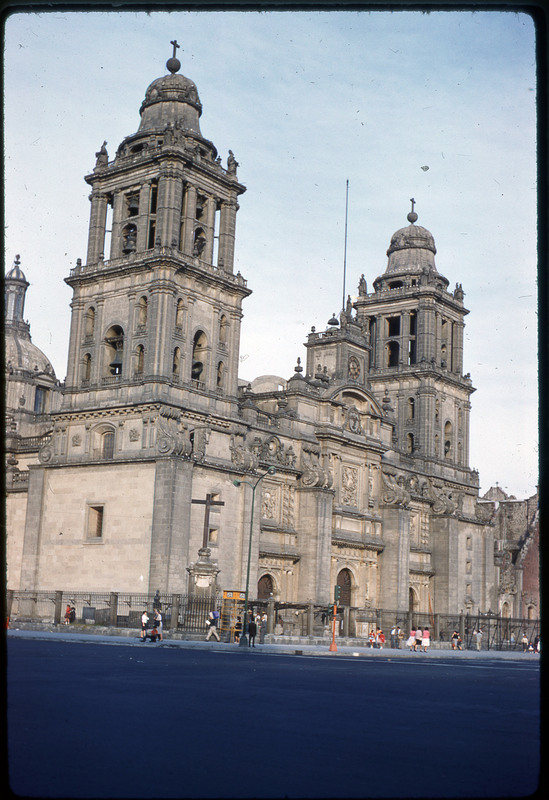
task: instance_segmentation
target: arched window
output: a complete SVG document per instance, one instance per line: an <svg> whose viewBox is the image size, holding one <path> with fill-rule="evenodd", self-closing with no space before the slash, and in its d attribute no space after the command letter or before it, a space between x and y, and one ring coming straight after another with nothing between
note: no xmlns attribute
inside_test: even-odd
<svg viewBox="0 0 549 800"><path fill-rule="evenodd" d="M406 436L406 452L410 454L414 453L414 437L412 433L408 433Z"/></svg>
<svg viewBox="0 0 549 800"><path fill-rule="evenodd" d="M201 228L197 228L194 233L193 250L193 255L200 257L206 245L206 236L204 230Z"/></svg>
<svg viewBox="0 0 549 800"><path fill-rule="evenodd" d="M95 316L96 316L94 307L90 307L87 311L85 315L85 337L89 338L93 337L95 326Z"/></svg>
<svg viewBox="0 0 549 800"><path fill-rule="evenodd" d="M444 454L446 459L451 459L453 456L453 440L452 427L451 422L447 421L444 427Z"/></svg>
<svg viewBox="0 0 549 800"><path fill-rule="evenodd" d="M105 339L105 350L104 373L107 375L117 376L121 375L122 371L124 348L124 331L119 325L113 325L107 332Z"/></svg>
<svg viewBox="0 0 549 800"><path fill-rule="evenodd" d="M175 326L178 330L183 328L184 314L184 303L181 298L177 300L176 311Z"/></svg>
<svg viewBox="0 0 549 800"><path fill-rule="evenodd" d="M145 351L143 345L138 345L136 352L135 366L135 370L137 374L142 374L144 370L144 361Z"/></svg>
<svg viewBox="0 0 549 800"><path fill-rule="evenodd" d="M138 327L142 328L146 327L147 323L148 309L148 302L146 297L142 296L139 300L138 304L137 315L137 323Z"/></svg>
<svg viewBox="0 0 549 800"><path fill-rule="evenodd" d="M134 224L128 224L123 228L122 233L122 250L123 254L128 254L136 251L136 247L137 235L137 226Z"/></svg>
<svg viewBox="0 0 549 800"><path fill-rule="evenodd" d="M228 328L229 324L226 316L222 315L220 320L219 331L219 342L222 346L226 344L228 339Z"/></svg>
<svg viewBox="0 0 549 800"><path fill-rule="evenodd" d="M407 405L407 417L409 421L414 420L415 416L415 399L413 398L408 398Z"/></svg>
<svg viewBox="0 0 549 800"><path fill-rule="evenodd" d="M204 380L205 372L205 366L207 341L205 333L199 330L195 335L193 341L192 372L191 376L193 380L199 381Z"/></svg>
<svg viewBox="0 0 549 800"><path fill-rule="evenodd" d="M91 380L91 373L92 359L90 353L86 353L83 359L83 363L82 380L87 383Z"/></svg>
<svg viewBox="0 0 549 800"><path fill-rule="evenodd" d="M390 341L387 345L387 367L394 367L399 365L399 361L400 349L399 343L395 341Z"/></svg>
<svg viewBox="0 0 549 800"><path fill-rule="evenodd" d="M350 570L344 567L338 574L336 583L340 588L340 605L345 606L350 606L351 604L352 576Z"/></svg>
<svg viewBox="0 0 549 800"><path fill-rule="evenodd" d="M446 369L447 365L447 349L446 345L442 345L441 348L441 367Z"/></svg>
<svg viewBox="0 0 549 800"><path fill-rule="evenodd" d="M181 352L179 346L174 349L172 369L172 374L174 378L178 378L180 375L180 370Z"/></svg>
<svg viewBox="0 0 549 800"><path fill-rule="evenodd" d="M223 389L224 375L225 367L223 362L221 360L218 364L217 369L216 385L218 389Z"/></svg>
<svg viewBox="0 0 549 800"><path fill-rule="evenodd" d="M274 595L274 584L273 579L270 575L266 574L260 578L258 582L257 593L257 600L265 600L269 598Z"/></svg>

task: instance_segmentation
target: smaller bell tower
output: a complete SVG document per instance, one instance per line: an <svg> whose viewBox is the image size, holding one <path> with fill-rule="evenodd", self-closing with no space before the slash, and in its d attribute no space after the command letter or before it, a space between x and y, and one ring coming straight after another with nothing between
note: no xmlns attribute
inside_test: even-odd
<svg viewBox="0 0 549 800"><path fill-rule="evenodd" d="M448 291L449 281L437 271L435 260L436 248L432 233L416 224L418 217L411 199L412 209L407 218L410 225L395 232L387 252L388 262L385 272L374 280L372 293L361 293L355 302L358 323L369 335L371 350L369 380L373 391L380 398L389 397L397 414L397 448L406 456L420 462L450 466L460 472L469 470L469 427L470 397L474 391L469 374L463 375L463 347L464 317L469 313L463 303L464 293L459 283L453 292Z"/></svg>

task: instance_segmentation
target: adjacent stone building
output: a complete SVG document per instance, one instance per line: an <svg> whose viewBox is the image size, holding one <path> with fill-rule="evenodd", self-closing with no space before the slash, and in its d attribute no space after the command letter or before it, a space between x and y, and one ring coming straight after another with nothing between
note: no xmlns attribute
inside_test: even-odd
<svg viewBox="0 0 549 800"><path fill-rule="evenodd" d="M8 385L8 439L12 473L8 480L8 588L185 593L206 579L224 590L245 588L252 507L251 595L288 601L328 604L338 583L345 605L452 613L498 609L502 566L492 505L478 499L479 475L469 467L470 376L463 373L464 293L436 270L434 236L418 223L413 201L406 225L391 237L386 269L369 290L362 275L355 299L321 331L312 328L306 343L306 365L297 364L290 380L268 374L241 386L238 374L242 303L252 291L234 265L236 218L243 187L231 150L225 164L199 126L202 107L195 84L180 73L176 56L167 61L168 74L147 87L138 131L124 139L111 160L103 144L89 176L91 210L86 264L78 263L66 281L73 291L67 377L61 388L46 358L18 365L27 389ZM8 337L31 347L20 301L8 306ZM18 263L6 278L7 291L22 299L27 285ZM34 405L32 417L16 411L18 392ZM7 365L14 369L18 344L9 343Z"/></svg>

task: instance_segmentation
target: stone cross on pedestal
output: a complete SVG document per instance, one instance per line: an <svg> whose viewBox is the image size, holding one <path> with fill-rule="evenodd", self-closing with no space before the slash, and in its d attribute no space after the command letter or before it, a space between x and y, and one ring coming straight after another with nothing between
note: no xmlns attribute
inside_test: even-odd
<svg viewBox="0 0 549 800"><path fill-rule="evenodd" d="M210 510L212 506L224 506L224 502L220 501L216 501L213 499L215 495L211 494L207 494L205 500L193 499L191 500L192 504L198 504L205 505L204 525L203 534L203 542L202 547L203 549L208 547L209 530L209 520Z"/></svg>
<svg viewBox="0 0 549 800"><path fill-rule="evenodd" d="M210 511L213 506L224 506L224 502L213 500L215 495L211 494L207 494L205 500L191 499L192 504L205 505L203 536L202 546L198 552L199 559L186 568L189 575L189 595L195 595L210 596L215 595L217 587L216 580L219 570L215 563L210 559L211 551L208 545Z"/></svg>

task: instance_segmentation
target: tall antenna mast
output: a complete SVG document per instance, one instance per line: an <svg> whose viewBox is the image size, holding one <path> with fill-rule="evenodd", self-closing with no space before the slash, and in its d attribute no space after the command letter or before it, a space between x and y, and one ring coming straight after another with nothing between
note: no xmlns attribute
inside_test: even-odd
<svg viewBox="0 0 549 800"><path fill-rule="evenodd" d="M344 251L343 274L343 286L342 307L343 312L346 306L346 268L347 246L347 238L348 216L348 199L349 185L349 181L347 178L346 183L346 196L345 219L345 232Z"/></svg>

